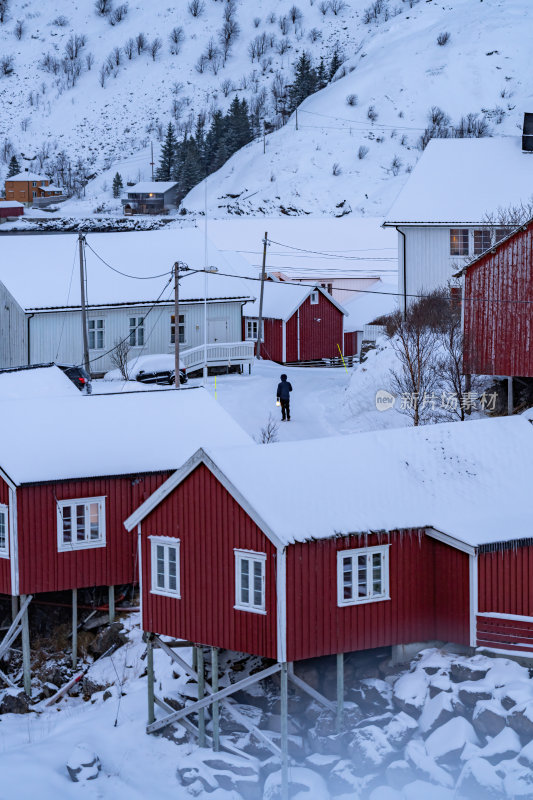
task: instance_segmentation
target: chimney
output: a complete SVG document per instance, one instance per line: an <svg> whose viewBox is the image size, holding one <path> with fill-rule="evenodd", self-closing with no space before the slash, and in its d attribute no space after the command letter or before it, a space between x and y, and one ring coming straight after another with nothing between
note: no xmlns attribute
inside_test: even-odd
<svg viewBox="0 0 533 800"><path fill-rule="evenodd" d="M523 129L522 142L522 152L533 153L533 113L524 113Z"/></svg>

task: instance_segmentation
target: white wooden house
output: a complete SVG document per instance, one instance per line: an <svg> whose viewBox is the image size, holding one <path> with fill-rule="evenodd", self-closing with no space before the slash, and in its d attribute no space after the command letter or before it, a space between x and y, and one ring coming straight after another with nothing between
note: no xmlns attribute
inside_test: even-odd
<svg viewBox="0 0 533 800"><path fill-rule="evenodd" d="M204 317L207 321L207 342L233 343L242 341L242 306L254 297L255 284L237 277L192 272L205 267L204 235L200 230L190 229L86 235L86 258L89 355L93 374L101 374L113 368L109 353L118 342L126 338L130 346L129 357L173 352L175 331L172 267L177 260L192 268L180 281L180 309L179 330L180 344L184 350L204 344ZM82 363L82 329L77 235L69 234L40 236L3 236L0 240L0 368L48 362ZM239 256L223 255L208 242L207 264L222 273L237 274L242 267Z"/></svg>
<svg viewBox="0 0 533 800"><path fill-rule="evenodd" d="M384 227L398 230L398 278L400 305L402 309L418 294L428 292L453 283L452 277L463 265L509 233L509 229L489 223L487 215L498 217L498 209L505 209L528 201L533 193L533 153L523 151L520 137L493 138L478 139L437 139L431 140L410 177L385 218Z"/></svg>

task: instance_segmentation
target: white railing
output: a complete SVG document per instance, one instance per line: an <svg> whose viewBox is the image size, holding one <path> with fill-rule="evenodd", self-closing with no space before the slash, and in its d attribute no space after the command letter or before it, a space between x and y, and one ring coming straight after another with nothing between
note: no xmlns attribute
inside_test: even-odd
<svg viewBox="0 0 533 800"><path fill-rule="evenodd" d="M190 371L197 367L203 366L205 362L207 349L207 366L222 365L251 364L254 358L255 342L251 341L244 341L242 342L220 343L210 343L192 348L188 349L180 349L180 357L187 371Z"/></svg>
<svg viewBox="0 0 533 800"><path fill-rule="evenodd" d="M376 341L379 336L386 332L385 326L379 325L363 325L363 332L362 341Z"/></svg>

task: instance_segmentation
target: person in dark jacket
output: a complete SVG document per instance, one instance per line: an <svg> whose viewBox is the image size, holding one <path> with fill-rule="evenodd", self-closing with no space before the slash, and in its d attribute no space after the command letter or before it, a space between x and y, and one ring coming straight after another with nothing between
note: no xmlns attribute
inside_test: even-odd
<svg viewBox="0 0 533 800"><path fill-rule="evenodd" d="M290 421L290 393L292 390L292 385L287 380L287 374L281 374L281 381L278 385L277 392L277 398L280 402L281 405L282 421Z"/></svg>

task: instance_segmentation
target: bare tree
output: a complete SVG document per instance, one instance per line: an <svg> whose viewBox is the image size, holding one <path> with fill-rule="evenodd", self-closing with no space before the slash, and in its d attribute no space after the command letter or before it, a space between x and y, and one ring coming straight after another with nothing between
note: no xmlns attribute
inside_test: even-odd
<svg viewBox="0 0 533 800"><path fill-rule="evenodd" d="M103 63L100 68L99 73L99 82L101 87L105 89L105 84L108 76L109 74L109 68L107 64L108 63Z"/></svg>
<svg viewBox="0 0 533 800"><path fill-rule="evenodd" d="M155 61L159 52L162 47L162 41L159 37L155 37L153 41L149 44L149 51L153 61Z"/></svg>
<svg viewBox="0 0 533 800"><path fill-rule="evenodd" d="M147 47L147 40L145 34L141 31L136 37L135 41L138 55L140 55Z"/></svg>
<svg viewBox="0 0 533 800"><path fill-rule="evenodd" d="M270 413L268 419L264 426L260 429L260 433L257 441L262 444L273 443L278 441L279 426L274 420Z"/></svg>
<svg viewBox="0 0 533 800"><path fill-rule="evenodd" d="M330 8L335 16L336 16L342 11L346 8L346 3L342 0L330 0Z"/></svg>
<svg viewBox="0 0 533 800"><path fill-rule="evenodd" d="M12 55L8 55L0 57L0 75L5 76L10 76L14 71L14 59Z"/></svg>
<svg viewBox="0 0 533 800"><path fill-rule="evenodd" d="M170 52L174 55L178 55L181 49L181 47L185 38L184 29L180 26L173 28L169 36L170 42Z"/></svg>
<svg viewBox="0 0 533 800"><path fill-rule="evenodd" d="M301 11L297 6L293 5L290 9L289 12L289 16L293 24L295 24L303 18L303 15Z"/></svg>
<svg viewBox="0 0 533 800"><path fill-rule="evenodd" d="M123 49L126 56L127 56L128 60L132 60L135 54L136 48L135 41L133 38L129 38L126 42Z"/></svg>
<svg viewBox="0 0 533 800"><path fill-rule="evenodd" d="M205 5L203 0L190 0L188 5L188 9L191 14L194 18L201 16L205 9Z"/></svg>
<svg viewBox="0 0 533 800"><path fill-rule="evenodd" d="M218 35L219 40L222 46L224 58L224 62L226 62L228 56L231 48L238 37L240 33L240 27L235 19L232 18L225 21Z"/></svg>
<svg viewBox="0 0 533 800"><path fill-rule="evenodd" d="M102 16L105 16L111 12L112 6L112 0L95 0L94 6L95 6L96 13Z"/></svg>
<svg viewBox="0 0 533 800"><path fill-rule="evenodd" d="M330 4L328 0L321 0L318 7L323 16L326 16L330 8Z"/></svg>
<svg viewBox="0 0 533 800"><path fill-rule="evenodd" d="M128 7L127 3L123 3L116 7L109 15L109 23L114 26L120 23L126 16L128 12Z"/></svg>
<svg viewBox="0 0 533 800"><path fill-rule="evenodd" d="M9 0L0 0L0 23L2 23L3 24L6 18L8 12L9 6Z"/></svg>
<svg viewBox="0 0 533 800"><path fill-rule="evenodd" d="M128 357L130 350L130 346L127 340L122 340L115 342L115 346L110 355L110 360L114 367L120 371L122 377L125 381L129 380L129 376L127 367L128 361Z"/></svg>
<svg viewBox="0 0 533 800"><path fill-rule="evenodd" d="M505 207L500 207L494 212L488 212L484 215L483 224L488 226L496 242L505 235L529 221L533 216L533 195L529 200Z"/></svg>
<svg viewBox="0 0 533 800"><path fill-rule="evenodd" d="M21 40L23 36L25 27L25 24L23 20L17 20L14 30L15 37L19 40Z"/></svg>
<svg viewBox="0 0 533 800"><path fill-rule="evenodd" d="M457 417L463 421L469 409L469 402L467 384L467 378L463 373L463 338L460 312L458 308L451 308L448 324L440 336L442 354L439 359L438 366L444 410L446 416ZM468 390L472 390L471 383Z"/></svg>
<svg viewBox="0 0 533 800"><path fill-rule="evenodd" d="M88 53L85 57L86 67L88 71L90 71L93 65L95 60L94 55L93 53Z"/></svg>

